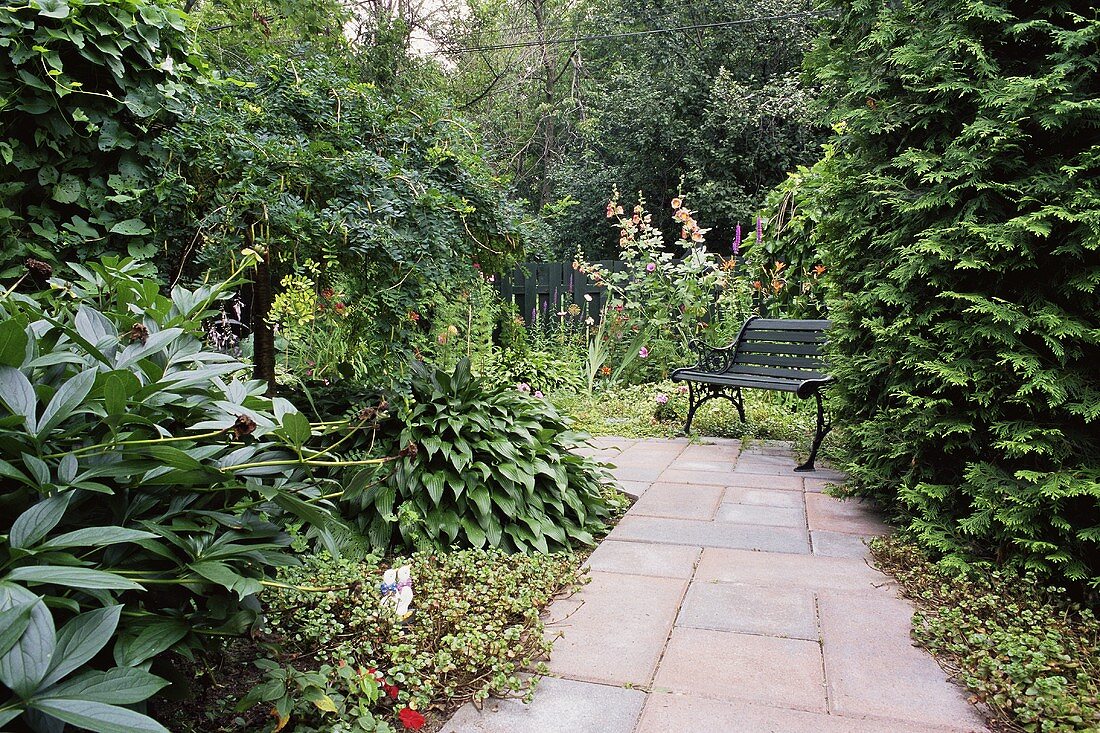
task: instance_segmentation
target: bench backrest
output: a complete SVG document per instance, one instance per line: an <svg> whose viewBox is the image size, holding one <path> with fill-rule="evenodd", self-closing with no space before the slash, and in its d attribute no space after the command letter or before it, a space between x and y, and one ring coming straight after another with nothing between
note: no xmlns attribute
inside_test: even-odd
<svg viewBox="0 0 1100 733"><path fill-rule="evenodd" d="M827 320L770 319L753 317L746 322L737 340L731 369L741 373L784 379L806 380L827 378L827 368L822 348L826 340L826 331L832 324Z"/></svg>

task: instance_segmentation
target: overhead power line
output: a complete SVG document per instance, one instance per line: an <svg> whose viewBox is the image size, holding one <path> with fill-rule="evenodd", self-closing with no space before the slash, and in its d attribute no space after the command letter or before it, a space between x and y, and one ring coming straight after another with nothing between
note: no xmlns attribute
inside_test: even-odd
<svg viewBox="0 0 1100 733"><path fill-rule="evenodd" d="M812 11L728 21L689 25L667 28L598 35L592 35L519 42L441 50L445 54L453 54L567 44L593 41L645 36L666 33L753 24L768 21L821 16L825 13Z"/></svg>

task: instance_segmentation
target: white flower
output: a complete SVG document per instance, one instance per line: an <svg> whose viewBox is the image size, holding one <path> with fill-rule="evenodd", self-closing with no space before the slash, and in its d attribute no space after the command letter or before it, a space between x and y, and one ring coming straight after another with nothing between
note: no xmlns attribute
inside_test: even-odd
<svg viewBox="0 0 1100 733"><path fill-rule="evenodd" d="M585 301L590 302L592 301L592 297L591 294L586 294L583 296Z"/></svg>
<svg viewBox="0 0 1100 733"><path fill-rule="evenodd" d="M588 317L585 322L588 326L594 325L594 318L592 317Z"/></svg>

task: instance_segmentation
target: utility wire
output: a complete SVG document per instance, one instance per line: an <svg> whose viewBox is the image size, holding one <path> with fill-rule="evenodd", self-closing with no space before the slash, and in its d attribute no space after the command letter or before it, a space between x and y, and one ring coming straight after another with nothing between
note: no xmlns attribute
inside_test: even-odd
<svg viewBox="0 0 1100 733"><path fill-rule="evenodd" d="M760 17L745 19L638 31L599 35L579 36L567 38L552 38L540 40L451 49L440 49L437 53L454 54L565 44L602 40L636 37L675 32L752 24L766 21L821 16L825 13L811 11L790 14Z"/></svg>

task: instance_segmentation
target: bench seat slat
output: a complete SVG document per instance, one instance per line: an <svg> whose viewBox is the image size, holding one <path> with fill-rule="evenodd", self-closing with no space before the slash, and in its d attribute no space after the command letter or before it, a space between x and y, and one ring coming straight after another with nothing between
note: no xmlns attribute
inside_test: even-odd
<svg viewBox="0 0 1100 733"><path fill-rule="evenodd" d="M812 370L819 373L827 365L822 357L803 356L788 356L752 353L744 353L739 351L733 363L737 365L753 365L787 367Z"/></svg>
<svg viewBox="0 0 1100 733"><path fill-rule="evenodd" d="M726 374L755 375L766 377L797 380L801 381L823 379L827 378L825 374L814 370L803 370L764 366L738 365L729 368Z"/></svg>
<svg viewBox="0 0 1100 733"><path fill-rule="evenodd" d="M745 343L760 341L792 342L823 343L828 339L824 332L810 331L788 331L766 330L746 330L742 340Z"/></svg>
<svg viewBox="0 0 1100 733"><path fill-rule="evenodd" d="M826 331L832 323L827 320L793 319L775 319L755 318L745 325L745 332L764 330L797 331Z"/></svg>
<svg viewBox="0 0 1100 733"><path fill-rule="evenodd" d="M793 344L759 343L745 341L741 345L737 353L783 354L815 356L821 356L822 352L819 346L814 344Z"/></svg>
<svg viewBox="0 0 1100 733"><path fill-rule="evenodd" d="M692 381L727 386L751 388L789 392L798 392L800 385L806 380L796 379L783 379L771 378L759 375L733 373L729 372L717 374L688 369L679 369L672 373L672 378L681 381Z"/></svg>

